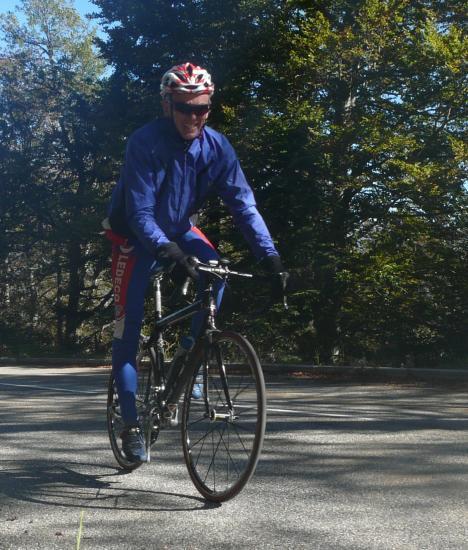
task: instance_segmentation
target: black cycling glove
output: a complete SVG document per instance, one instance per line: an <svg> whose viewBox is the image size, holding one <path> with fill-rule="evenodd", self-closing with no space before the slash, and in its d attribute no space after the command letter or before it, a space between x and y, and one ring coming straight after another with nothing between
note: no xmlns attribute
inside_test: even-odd
<svg viewBox="0 0 468 550"><path fill-rule="evenodd" d="M178 245L174 242L168 242L158 246L156 252L156 259L162 264L167 267L173 265L171 272L171 278L177 285L181 285L186 282L187 276L197 281L199 277L198 271L195 268L195 264L191 256L184 253Z"/></svg>
<svg viewBox="0 0 468 550"><path fill-rule="evenodd" d="M267 256L261 260L261 264L265 270L269 272L271 276L271 296L274 301L282 301L286 305L286 299L288 288L289 273L284 268L281 259L278 255L273 255L271 256Z"/></svg>

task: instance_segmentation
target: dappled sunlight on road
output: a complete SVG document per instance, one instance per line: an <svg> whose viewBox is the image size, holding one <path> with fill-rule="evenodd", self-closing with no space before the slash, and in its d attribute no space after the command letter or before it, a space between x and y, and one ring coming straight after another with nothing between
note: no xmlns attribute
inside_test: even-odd
<svg viewBox="0 0 468 550"><path fill-rule="evenodd" d="M0 540L11 548L33 547L34 541L41 540L44 548L73 547L79 514L84 513L86 531L85 548L119 548L131 531L138 547L152 547L155 528L162 540L171 540L174 547L186 548L196 540L195 548L220 548L227 536L241 547L250 547L252 530L272 547L285 537L293 537L297 547L305 547L316 538L327 540L328 547L341 548L339 541L347 540L348 547L362 548L441 547L464 547L468 486L468 415L463 388L437 388L426 384L406 385L360 384L272 378L268 384L268 422L263 452L254 477L238 497L220 507L205 503L193 487L183 462L179 429L162 432L153 450L152 462L127 475L118 469L111 452L105 425L106 381L108 371L87 369L73 373L49 368L42 378L40 368L11 370L0 382L0 425L2 448L0 459L0 518ZM174 529L174 521L188 526L189 531ZM135 533L134 525L143 527Z"/></svg>

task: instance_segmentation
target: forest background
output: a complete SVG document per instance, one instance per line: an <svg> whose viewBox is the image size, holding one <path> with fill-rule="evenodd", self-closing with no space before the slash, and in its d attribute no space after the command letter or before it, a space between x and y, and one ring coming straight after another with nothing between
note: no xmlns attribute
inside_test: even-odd
<svg viewBox="0 0 468 550"><path fill-rule="evenodd" d="M88 354L102 356L109 352L109 338L101 329L112 321L109 245L101 234L100 224L122 164L126 140L134 130L160 114L159 80L165 69L186 59L206 67L213 75L217 87L209 125L226 134L234 146L286 266L293 272L295 283L287 313L278 306L254 316L265 303L266 291L257 285L232 285L223 307L224 323L249 334L264 360L284 362L435 366L466 366L468 339L466 124L466 12L464 2L449 0L236 0L94 0L94 17L83 20L68 0L23 0L15 11L0 16L0 355ZM244 269L255 269L255 262L224 207L214 199L201 211L201 227L223 252Z"/></svg>

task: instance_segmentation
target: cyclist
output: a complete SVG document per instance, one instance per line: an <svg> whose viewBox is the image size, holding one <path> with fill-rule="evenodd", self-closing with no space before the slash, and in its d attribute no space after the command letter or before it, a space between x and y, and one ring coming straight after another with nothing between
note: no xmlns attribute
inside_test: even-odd
<svg viewBox="0 0 468 550"><path fill-rule="evenodd" d="M146 461L146 455L143 436L139 428L135 400L137 383L136 356L143 315L144 297L152 270L158 265L173 266L171 276L175 282L182 283L188 276L196 280L200 278L190 259L194 256L205 262L219 258L215 248L191 219L209 195L216 194L224 201L256 257L271 274L277 297L284 291L282 279L278 274L283 272L281 260L263 219L257 209L253 193L247 182L233 148L225 136L205 125L210 112L214 85L210 75L205 69L188 62L170 68L163 76L160 86L164 116L149 123L134 132L128 139L124 163L120 178L113 191L108 217L103 223L107 236L113 242L112 265L115 311L115 327L112 351L112 364L125 428L121 434L123 451L131 462ZM198 314L192 319L191 336L196 339L204 319ZM223 288L220 284L217 289L217 306L221 301ZM200 290L203 282L198 280Z"/></svg>

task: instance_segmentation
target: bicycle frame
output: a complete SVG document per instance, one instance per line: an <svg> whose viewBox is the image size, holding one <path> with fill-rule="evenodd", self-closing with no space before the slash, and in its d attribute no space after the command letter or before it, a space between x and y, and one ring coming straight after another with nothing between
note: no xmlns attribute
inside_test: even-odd
<svg viewBox="0 0 468 550"><path fill-rule="evenodd" d="M155 276L154 282L155 300L155 328L153 336L149 339L148 344L150 351L153 343L156 347L156 354L151 353L152 367L159 386L162 381L164 369L163 359L164 355L163 333L169 326L177 324L186 319L191 317L201 310L207 310L207 318L204 324L202 335L208 334L216 329L215 323L216 309L213 285L210 281L205 289L203 299L197 299L192 303L164 316L162 314L162 300L161 283L164 273L161 272ZM187 382L190 369L185 369L181 373L179 368L177 372L171 372L166 387L163 388L161 395L161 402L177 402L180 397Z"/></svg>
<svg viewBox="0 0 468 550"><path fill-rule="evenodd" d="M155 303L155 333L148 341L149 350L155 342L156 354L150 353L153 371L158 384L162 381L162 374L164 370L164 356L163 333L168 327L191 317L200 311L205 310L207 314L201 335L197 340L195 347L199 346L205 336L210 343L212 332L217 331L215 320L217 311L214 293L213 281L209 279L202 298L196 300L190 304L166 315L162 316L162 301L161 282L165 272L160 270L155 276L154 281ZM181 396L191 374L189 367L170 373L170 377L167 381L167 386L163 388L161 395L162 403L172 402L176 403ZM230 275L252 278L251 274L232 271L226 266L217 264L212 266L199 264L198 269L213 277L226 278ZM226 387L224 392L228 393Z"/></svg>

